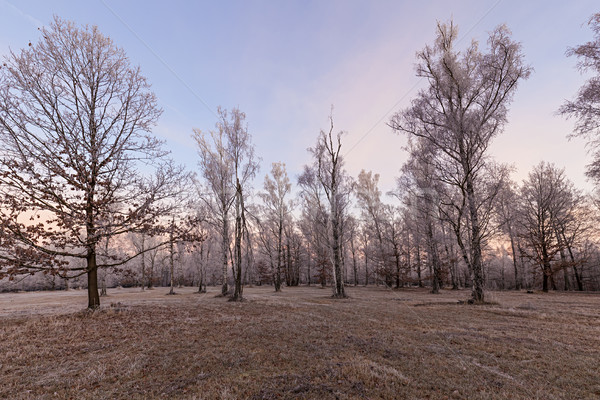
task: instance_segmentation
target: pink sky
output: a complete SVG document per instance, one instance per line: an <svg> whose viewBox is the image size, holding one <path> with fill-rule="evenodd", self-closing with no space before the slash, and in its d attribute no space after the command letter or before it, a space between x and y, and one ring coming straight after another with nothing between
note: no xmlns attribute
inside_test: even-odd
<svg viewBox="0 0 600 400"><path fill-rule="evenodd" d="M37 27L50 21L53 14L84 24L95 24L127 52L134 64L138 64L151 83L165 112L154 132L165 139L175 158L194 169L197 157L191 137L192 128L211 129L216 119L213 111L220 105L226 108L238 106L245 112L258 154L264 160L256 187L260 188L271 162L282 161L287 164L289 176L294 177L311 158L305 148L314 145L319 129L327 127L327 116L333 103L336 128L347 131L343 144L349 172L355 177L362 168L381 174L381 191L393 190L395 178L406 156L402 149L405 139L392 133L386 124L393 112L407 106L421 84L414 74L415 53L433 40L436 20L446 21L452 18L459 27L462 46L476 38L484 48L487 33L499 24L506 23L523 47L527 62L536 69L530 79L521 84L513 102L506 131L494 143L491 150L497 160L516 165L515 179L521 181L533 166L544 159L566 169L567 176L580 188L591 189L583 174L585 165L589 160L582 140L566 140L573 124L554 114L563 101L574 96L583 79L574 68L575 60L565 58L565 49L593 38L585 23L592 14L600 11L597 1L443 1L421 2L405 1L235 1L201 2L191 6L185 1L125 2L106 0L88 2L0 0L0 53L6 54L9 47L16 50L39 38Z"/></svg>

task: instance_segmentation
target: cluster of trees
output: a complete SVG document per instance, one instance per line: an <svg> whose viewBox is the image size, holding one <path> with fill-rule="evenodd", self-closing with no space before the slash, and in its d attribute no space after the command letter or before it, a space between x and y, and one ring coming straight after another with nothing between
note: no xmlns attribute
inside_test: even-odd
<svg viewBox="0 0 600 400"><path fill-rule="evenodd" d="M260 168L243 111L218 108L214 130L193 130L199 158L196 176L173 163L151 131L161 112L144 76L129 64L124 52L94 27L80 28L56 17L38 44L8 56L0 71L0 279L28 275L53 288L86 276L90 309L100 305L98 285L125 284L151 288L156 285L196 285L203 292L207 284L220 285L222 295L241 301L245 284L272 284L276 290L301 284L331 285L334 297L345 298L345 285L378 284L394 287L431 285L431 289L471 287L473 302L484 302L486 287L600 290L599 250L594 221L598 218L597 196L581 194L556 165L541 162L520 185L510 180L511 168L491 159L488 147L507 122L508 108L519 83L531 74L520 47L504 25L490 33L485 52L474 42L462 51L455 48L457 29L453 24L438 24L436 41L417 54L416 73L428 82L407 108L396 113L388 123L394 131L409 136L408 156L390 201L386 203L378 186L379 175L367 170L352 178L346 171L342 154L343 131L335 131L332 109L329 127L320 132L294 188L283 162L273 163L260 188L252 188ZM595 154L587 174L593 179L600 180L600 62L600 17L599 13L590 20L595 40L567 51L579 58L579 69L598 73L587 81L574 101L566 103L559 112L576 120L575 134L587 137Z"/></svg>

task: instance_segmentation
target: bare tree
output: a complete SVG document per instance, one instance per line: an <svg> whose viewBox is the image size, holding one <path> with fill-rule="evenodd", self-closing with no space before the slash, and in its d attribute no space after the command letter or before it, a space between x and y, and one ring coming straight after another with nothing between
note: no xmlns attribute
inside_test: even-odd
<svg viewBox="0 0 600 400"><path fill-rule="evenodd" d="M574 56L578 58L577 69L582 73L589 73L594 74L581 87L574 100L565 102L559 109L559 113L576 120L574 131L570 136L579 136L587 139L587 144L592 154L592 161L587 167L586 173L597 185L600 181L600 13L596 13L587 21L594 34L592 41L567 50L567 56ZM572 250L572 241L558 229L557 234L568 249L573 267L578 289L583 291L583 285L581 271L578 272ZM576 228L573 232L579 232Z"/></svg>
<svg viewBox="0 0 600 400"><path fill-rule="evenodd" d="M271 171L272 179L266 174L264 182L264 192L259 193L264 205L264 222L263 227L267 224L272 227L272 233L276 242L276 262L275 271L273 271L275 291L281 291L281 272L284 259L283 249L284 225L291 209L291 205L286 199L291 190L291 185L285 169L285 164L281 163L273 163Z"/></svg>
<svg viewBox="0 0 600 400"><path fill-rule="evenodd" d="M384 209L385 213L383 234L388 250L386 251L390 266L387 273L395 280L395 286L398 290L404 283L406 270L405 265L402 261L402 256L405 251L403 247L403 235L404 227L401 208L393 205L385 204Z"/></svg>
<svg viewBox="0 0 600 400"><path fill-rule="evenodd" d="M528 246L525 250L529 258L542 268L543 280L543 291L547 292L549 288L556 289L552 264L555 257L563 248L561 236L557 235L556 227L566 223L572 216L574 202L574 191L572 183L565 178L564 171L551 164L542 162L536 166L523 183L521 190L519 213L519 220L523 237Z"/></svg>
<svg viewBox="0 0 600 400"><path fill-rule="evenodd" d="M228 289L228 255L230 248L230 234L229 230L230 218L230 211L235 195L235 188L232 180L233 168L231 156L228 152L227 147L225 128L222 123L216 123L217 130L206 133L195 128L193 137L197 142L200 159L199 166L206 185L200 188L200 198L205 201L209 216L209 220L221 234L222 278L222 288L221 292L223 296L227 295Z"/></svg>
<svg viewBox="0 0 600 400"><path fill-rule="evenodd" d="M314 158L314 173L323 190L328 204L327 213L327 223L329 227L330 236L328 241L331 253L332 262L333 286L333 297L338 298L345 298L343 267L342 262L342 231L343 217L348 200L349 191L348 178L343 167L343 159L341 155L341 138L343 131L334 135L333 117L330 115L330 128L328 132L321 130L315 147L309 149Z"/></svg>
<svg viewBox="0 0 600 400"><path fill-rule="evenodd" d="M209 190L210 194L201 196L212 211L217 222L221 227L222 243L223 271L222 294L226 295L228 291L227 278L228 253L230 249L229 215L232 205L234 208L234 247L232 256L235 284L232 300L242 300L242 241L245 233L248 238L245 201L250 182L257 172L259 164L255 159L254 148L251 142L251 137L245 125L245 114L235 107L230 114L226 109L218 108L219 120L216 125L217 130L206 134L199 130L194 130L194 138L199 146L200 168Z"/></svg>
<svg viewBox="0 0 600 400"><path fill-rule="evenodd" d="M49 27L41 30L42 37L38 43L18 53L11 52L0 72L0 223L11 240L3 243L4 248L0 254L3 264L27 270L48 270L66 277L87 274L89 309L100 306L96 270L122 264L128 260L115 260L105 265L97 265L96 248L102 239L116 236L157 224L159 217L170 210L172 203L166 201L181 190L182 169L167 162L159 140L148 134L161 113L149 84L137 68L131 67L125 53L95 27L78 28L74 23L55 18ZM157 174L150 178L142 174L142 164L145 171L153 167ZM82 259L86 261L83 267L68 263L68 259Z"/></svg>
<svg viewBox="0 0 600 400"><path fill-rule="evenodd" d="M392 273L389 269L388 254L384 241L384 230L385 208L381 198L381 192L378 187L379 174L374 174L370 171L361 170L359 174L354 188L358 205L361 211L361 215L365 232L371 236L371 242L376 244L377 251L371 258L379 263L376 270L384 279L387 285L391 286Z"/></svg>
<svg viewBox="0 0 600 400"><path fill-rule="evenodd" d="M359 256L358 251L359 250L358 246L359 224L358 220L352 216L349 216L347 222L347 227L349 247L351 257L352 261L352 278L354 286L358 286L359 279L358 274L359 269L358 266L358 260Z"/></svg>
<svg viewBox="0 0 600 400"><path fill-rule="evenodd" d="M432 162L431 146L425 141L417 139L416 143L409 143L410 156L402 169L404 174L398 181L397 196L404 201L415 222L417 234L425 240L427 251L427 256L432 282L432 293L437 294L443 285L442 278L442 266L439 254L438 225L438 212L440 205L440 182L436 175L436 171ZM420 261L421 255L419 250L417 256L418 278L420 282Z"/></svg>
<svg viewBox="0 0 600 400"><path fill-rule="evenodd" d="M207 279L207 269L211 259L212 249L215 242L215 236L219 235L212 235L210 231L211 226L205 222L198 226L197 231L202 232L206 240L194 243L194 242L187 244L191 247L190 251L192 260L195 266L195 274L198 287L198 293L206 293Z"/></svg>
<svg viewBox="0 0 600 400"><path fill-rule="evenodd" d="M139 258L140 262L140 269L141 275L140 282L141 290L143 291L146 285L146 271L147 273L146 261L147 255L145 250L147 243L147 235L144 231L139 233L132 233L130 236L131 243L133 246L140 254Z"/></svg>
<svg viewBox="0 0 600 400"><path fill-rule="evenodd" d="M486 163L487 150L492 139L501 132L506 121L508 106L519 82L530 75L531 68L524 64L520 44L511 40L509 30L504 26L500 26L491 33L488 40L489 49L487 53L481 53L475 41L462 53L454 48L458 31L452 22L448 25L438 23L436 40L433 46L427 46L417 54L418 62L416 67L417 75L426 79L428 84L426 89L421 90L408 109L394 115L389 124L393 129L427 141L436 150L432 153L436 158L436 168L440 168L447 181L457 187L464 199L468 217L470 249L467 261L472 274L473 288L472 295L473 301L484 302L484 283L481 246L482 234L477 205L477 183L480 171Z"/></svg>
<svg viewBox="0 0 600 400"><path fill-rule="evenodd" d="M515 290L521 290L522 278L519 273L517 246L517 224L518 214L515 205L517 202L518 197L514 182L507 180L501 187L496 200L496 210L499 224L501 229L508 235L510 242L513 266L515 285Z"/></svg>
<svg viewBox="0 0 600 400"><path fill-rule="evenodd" d="M578 60L577 67L581 73L591 73L595 75L588 79L580 89L575 99L564 103L559 109L559 113L576 120L575 128L572 136L580 136L588 139L588 145L593 154L593 159L587 170L587 175L598 183L600 179L600 12L589 18L588 24L594 32L594 39L589 42L567 50L567 56L576 56Z"/></svg>
<svg viewBox="0 0 600 400"><path fill-rule="evenodd" d="M246 207L245 203L247 198L251 179L254 178L259 168L259 164L255 158L254 147L251 141L251 137L245 124L245 114L235 107L229 115L225 110L220 110L222 120L228 140L228 151L232 158L235 183L235 199L234 197L235 212L234 279L235 285L233 295L231 299L234 301L241 301L243 289L242 280L242 242L245 238L248 251L251 247L249 241L249 231L247 226L246 211Z"/></svg>
<svg viewBox="0 0 600 400"><path fill-rule="evenodd" d="M297 228L298 226L295 222L291 213L289 213L286 219L284 233L286 241L285 246L285 280L287 286L297 286L300 284L301 274L301 262L303 246L302 238Z"/></svg>
<svg viewBox="0 0 600 400"><path fill-rule="evenodd" d="M299 222L299 227L306 241L308 250L310 254L308 258L307 279L310 285L314 273L316 273L322 286L326 286L328 279L332 276L331 272L333 268L329 236L328 215L327 205L324 200L325 196L322 186L318 179L314 166L305 166L302 173L298 178L298 184L301 188L300 197L300 203L302 207L302 213ZM314 261L314 269L311 269L311 261Z"/></svg>

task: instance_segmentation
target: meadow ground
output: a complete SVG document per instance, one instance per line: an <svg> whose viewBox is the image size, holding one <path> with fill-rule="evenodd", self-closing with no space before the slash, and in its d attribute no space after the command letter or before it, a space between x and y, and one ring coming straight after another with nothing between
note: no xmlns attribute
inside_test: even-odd
<svg viewBox="0 0 600 400"><path fill-rule="evenodd" d="M435 296L422 289L389 290L379 287L348 287L349 299L333 300L329 289L314 287L285 288L278 294L270 287L245 287L245 302L232 303L216 296L217 287L199 295L194 288L179 288L176 296L166 296L168 289L110 289L99 312L83 311L88 299L85 291L0 294L0 398L21 399L37 398L48 399L81 398L106 399L178 398L187 399L403 399L600 399L600 294L562 293L488 292L489 305L458 304L470 294L466 291L445 291Z"/></svg>

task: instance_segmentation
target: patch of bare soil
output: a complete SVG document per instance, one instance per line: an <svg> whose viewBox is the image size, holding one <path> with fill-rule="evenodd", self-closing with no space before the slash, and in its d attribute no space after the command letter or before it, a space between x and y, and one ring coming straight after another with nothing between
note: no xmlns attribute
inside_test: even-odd
<svg viewBox="0 0 600 400"><path fill-rule="evenodd" d="M416 288L393 291L380 288L348 288L349 299L332 300L330 290L313 287L285 288L278 294L270 287L244 288L245 302L231 303L225 298L216 298L217 287L202 295L193 288L178 289L179 296L166 296L168 287L142 292L138 289L111 289L100 310L92 313L83 310L87 300L86 291L0 294L0 398L37 399L91 398L102 399L182 398L187 399L395 399L400 398L423 399L589 399L600 398L600 294L488 292L487 305L458 304L470 295L465 291L444 291L438 296Z"/></svg>

